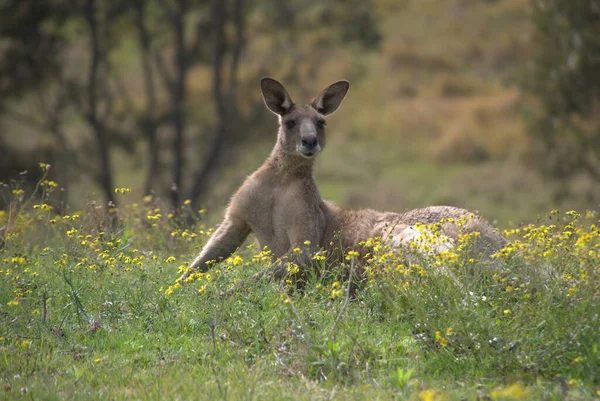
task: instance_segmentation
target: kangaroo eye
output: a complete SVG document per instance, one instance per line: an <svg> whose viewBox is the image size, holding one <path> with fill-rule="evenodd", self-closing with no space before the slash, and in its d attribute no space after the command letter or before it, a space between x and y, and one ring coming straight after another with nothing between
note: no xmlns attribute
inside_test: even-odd
<svg viewBox="0 0 600 401"><path fill-rule="evenodd" d="M285 124L287 128L287 129L291 129L295 127L296 123L296 121L294 120L289 120L285 122Z"/></svg>
<svg viewBox="0 0 600 401"><path fill-rule="evenodd" d="M326 124L325 120L318 120L317 122L317 126L320 128L324 128L326 125Z"/></svg>

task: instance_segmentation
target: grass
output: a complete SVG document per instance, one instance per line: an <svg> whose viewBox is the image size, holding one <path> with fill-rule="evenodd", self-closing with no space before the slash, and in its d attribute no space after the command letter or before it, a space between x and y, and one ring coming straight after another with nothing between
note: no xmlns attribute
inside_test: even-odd
<svg viewBox="0 0 600 401"><path fill-rule="evenodd" d="M92 208L65 216L57 216L46 201L38 203L14 189L12 209L0 212L2 246L0 257L0 398L63 399L362 399L456 400L469 399L500 399L588 400L599 397L600 268L598 214L550 213L542 223L505 231L510 243L495 256L501 268L493 269L468 255L471 236L464 236L456 250L429 257L405 259L375 239L366 244L373 251L365 266L365 277L355 297L347 297L347 269L355 271L356 256L349 252L343 264L320 265L322 274L311 274L301 292L288 284L262 280L225 299L220 292L269 264L270 253L248 243L229 259L184 285L174 281L212 231L203 225L193 230L178 228L176 217L157 208L154 199L138 199L124 189L115 228L108 231L102 211ZM50 198L54 185L46 180L41 187Z"/></svg>

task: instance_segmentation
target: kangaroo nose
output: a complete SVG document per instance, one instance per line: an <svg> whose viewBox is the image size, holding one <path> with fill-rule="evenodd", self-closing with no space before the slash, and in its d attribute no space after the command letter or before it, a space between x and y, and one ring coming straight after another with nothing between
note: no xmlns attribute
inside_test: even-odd
<svg viewBox="0 0 600 401"><path fill-rule="evenodd" d="M309 137L303 137L301 141L303 146L307 147L307 148L311 149L317 146L318 142L317 137L315 136L311 136Z"/></svg>

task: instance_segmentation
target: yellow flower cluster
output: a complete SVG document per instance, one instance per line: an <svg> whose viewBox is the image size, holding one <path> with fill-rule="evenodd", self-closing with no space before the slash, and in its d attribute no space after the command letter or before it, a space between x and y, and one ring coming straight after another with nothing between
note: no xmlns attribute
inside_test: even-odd
<svg viewBox="0 0 600 401"><path fill-rule="evenodd" d="M346 253L345 260L349 260L348 261L352 260L352 258L355 258L360 256L359 252L352 250L351 250Z"/></svg>
<svg viewBox="0 0 600 401"><path fill-rule="evenodd" d="M558 226L557 224L539 225L530 224L520 229L507 230L502 233L509 238L514 238L492 257L503 260L509 260L517 255L527 261L535 261L550 260L566 256L572 257L576 256L583 264L590 259L595 260L600 252L600 227L596 224L587 224L580 222L580 215L573 211L565 213L572 219L563 226Z"/></svg>
<svg viewBox="0 0 600 401"><path fill-rule="evenodd" d="M55 181L49 180L45 180L40 183L40 186L44 187L48 191L52 189L54 189L58 187L58 185Z"/></svg>
<svg viewBox="0 0 600 401"><path fill-rule="evenodd" d="M504 399L528 399L530 395L528 390L519 383L515 383L506 388L502 389L498 389L491 392L491 397L493 400Z"/></svg>
<svg viewBox="0 0 600 401"><path fill-rule="evenodd" d="M265 246L261 252L257 254L253 255L252 261L255 263L260 263L266 265L270 265L273 261L273 255L271 251Z"/></svg>
<svg viewBox="0 0 600 401"><path fill-rule="evenodd" d="M40 204L42 205L34 205L33 207L34 209L38 209L38 208L45 211L49 211L53 210L53 208L52 206L45 203Z"/></svg>
<svg viewBox="0 0 600 401"><path fill-rule="evenodd" d="M300 270L300 268L297 264L292 262L288 262L286 269L287 269L288 274L293 276L294 275L298 274Z"/></svg>
<svg viewBox="0 0 600 401"><path fill-rule="evenodd" d="M443 336L441 331L436 331L435 334L435 338L436 342L440 344L442 347L446 347L448 344L448 340Z"/></svg>
<svg viewBox="0 0 600 401"><path fill-rule="evenodd" d="M174 230L170 233L173 238L179 237L187 242L193 242L198 235L197 233L193 232L192 232L188 229L179 229L179 228ZM202 231L201 234L204 235L204 231Z"/></svg>

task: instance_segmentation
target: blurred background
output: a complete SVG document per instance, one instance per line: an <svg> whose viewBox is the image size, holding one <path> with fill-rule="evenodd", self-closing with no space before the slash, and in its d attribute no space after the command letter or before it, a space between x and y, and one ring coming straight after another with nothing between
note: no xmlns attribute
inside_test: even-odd
<svg viewBox="0 0 600 401"><path fill-rule="evenodd" d="M282 81L296 102L306 102L339 78L351 81L351 90L339 111L328 119L328 146L317 160L316 178L323 197L349 207L367 207L397 211L434 204L448 204L476 210L501 226L533 221L552 209L599 209L600 190L600 0L45 0L4 0L0 2L0 180L9 186L21 179L29 192L41 175L38 162L50 163L49 177L61 188L52 199L58 213L84 208L90 200L119 205L151 194L167 207L177 209L185 202L194 210L207 207L211 223L217 221L232 191L267 157L276 136L277 120L262 104L259 78L269 76ZM119 186L133 189L127 197L114 192Z"/></svg>

